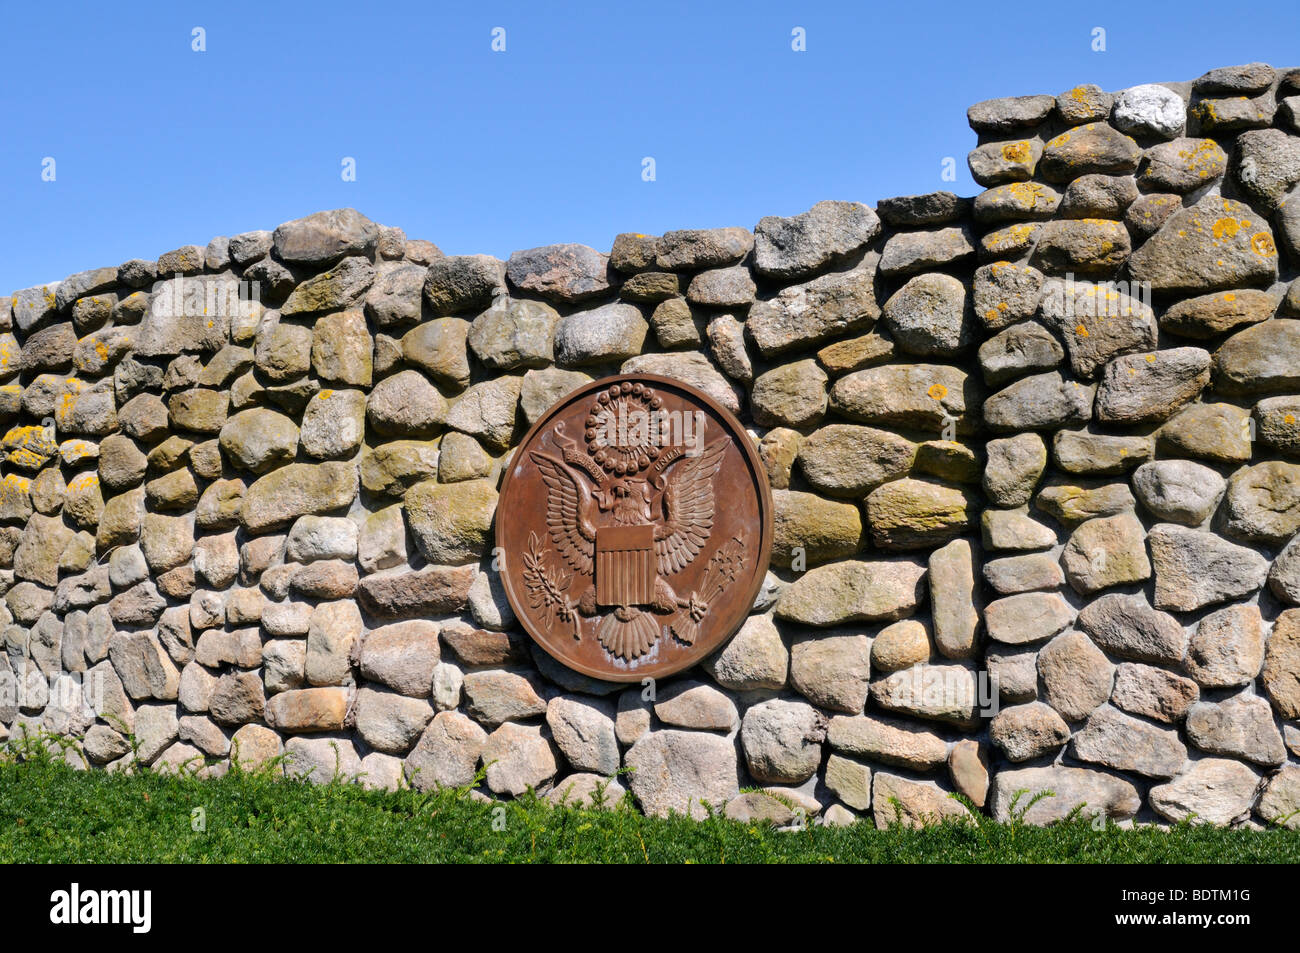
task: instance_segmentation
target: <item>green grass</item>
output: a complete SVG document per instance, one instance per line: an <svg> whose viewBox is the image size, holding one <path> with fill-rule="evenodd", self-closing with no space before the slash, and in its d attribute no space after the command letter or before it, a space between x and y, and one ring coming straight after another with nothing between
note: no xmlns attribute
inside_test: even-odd
<svg viewBox="0 0 1300 953"><path fill-rule="evenodd" d="M1180 826L1171 830L1095 828L1080 820L1042 829L1016 824L952 824L920 830L877 831L869 822L835 830L814 825L791 833L714 818L703 822L647 818L624 806L606 813L551 807L531 797L497 805L474 802L463 792L366 791L358 785L339 782L317 786L273 777L270 772L232 773L220 779L76 771L50 759L0 764L0 862L120 863L139 862L224 863L334 862L821 863L1224 863L1300 863L1300 833L1277 829L1259 832ZM194 810L202 808L205 830L193 830Z"/></svg>

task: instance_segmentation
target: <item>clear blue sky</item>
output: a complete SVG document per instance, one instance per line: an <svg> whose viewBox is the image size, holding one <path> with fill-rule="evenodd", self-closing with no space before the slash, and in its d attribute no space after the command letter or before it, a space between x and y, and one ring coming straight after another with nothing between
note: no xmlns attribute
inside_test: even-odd
<svg viewBox="0 0 1300 953"><path fill-rule="evenodd" d="M617 232L756 223L765 214L789 215L827 198L866 200L944 188L975 194L964 160L975 139L965 123L965 107L982 98L1059 91L1087 81L1113 90L1143 82L1192 79L1209 68L1261 59L1279 67L1300 65L1300 23L1294 0L1258 0L1247 7L1204 3L1007 4L999 13L991 2L815 3L525 3L275 2L63 4L9 1L0 20L3 148L0 152L0 292L261 227L327 208L350 206L451 252L496 254L552 242L578 241L606 251ZM956 185L939 179L943 156L957 158ZM491 51L493 27L506 29L506 52ZM206 52L191 51L193 27L206 30ZM790 49L794 27L806 30L806 53ZM1106 29L1106 52L1091 50L1092 29ZM356 160L356 182L340 178L343 157ZM656 159L656 182L641 180L645 156ZM56 181L41 181L43 158L54 157Z"/></svg>

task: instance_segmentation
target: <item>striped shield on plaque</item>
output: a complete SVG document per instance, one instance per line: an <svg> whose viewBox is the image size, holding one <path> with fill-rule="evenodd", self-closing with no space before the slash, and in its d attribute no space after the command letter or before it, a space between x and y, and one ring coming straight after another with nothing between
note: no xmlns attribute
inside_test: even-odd
<svg viewBox="0 0 1300 953"><path fill-rule="evenodd" d="M596 603L603 606L626 606L645 605L653 602L657 572L653 525L623 525L598 528L596 532L594 573L596 585Z"/></svg>

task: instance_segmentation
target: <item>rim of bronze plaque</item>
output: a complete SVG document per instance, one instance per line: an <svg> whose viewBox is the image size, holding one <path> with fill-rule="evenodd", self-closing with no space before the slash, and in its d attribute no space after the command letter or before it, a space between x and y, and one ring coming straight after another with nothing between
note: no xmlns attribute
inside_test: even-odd
<svg viewBox="0 0 1300 953"><path fill-rule="evenodd" d="M571 392L546 411L515 450L502 485L495 534L506 597L525 630L548 653L573 670L598 679L627 682L673 674L699 662L724 644L747 618L768 569L773 532L772 495L757 450L738 419L711 397L688 384L660 375L628 374L603 378Z"/></svg>

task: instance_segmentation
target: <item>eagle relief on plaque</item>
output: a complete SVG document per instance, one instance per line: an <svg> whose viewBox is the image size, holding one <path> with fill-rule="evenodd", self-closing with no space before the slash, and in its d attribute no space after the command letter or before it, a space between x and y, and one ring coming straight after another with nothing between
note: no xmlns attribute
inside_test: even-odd
<svg viewBox="0 0 1300 953"><path fill-rule="evenodd" d="M554 404L533 426L515 452L504 480L496 516L496 536L505 591L513 610L530 636L560 662L586 675L618 682L667 675L695 664L720 647L743 623L764 580L772 541L772 497L756 449L737 419L711 397L684 383L654 375L621 375L585 385Z"/></svg>

